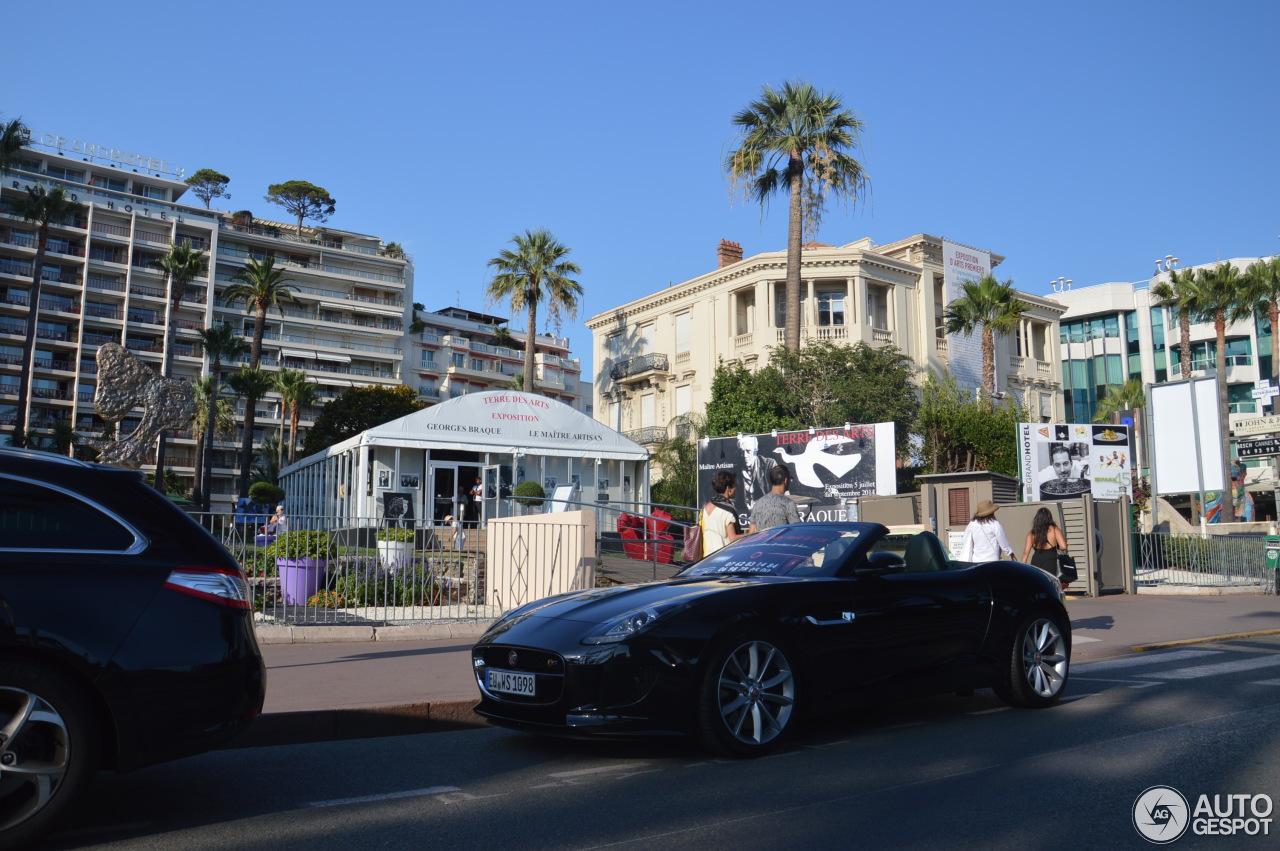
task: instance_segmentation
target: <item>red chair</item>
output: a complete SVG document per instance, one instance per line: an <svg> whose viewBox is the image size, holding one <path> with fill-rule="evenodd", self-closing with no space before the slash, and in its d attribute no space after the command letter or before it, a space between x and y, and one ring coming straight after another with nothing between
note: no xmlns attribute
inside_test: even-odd
<svg viewBox="0 0 1280 851"><path fill-rule="evenodd" d="M646 555L656 555L657 563L674 564L674 537L670 532L672 515L661 509L656 509L650 519L646 521L647 538L651 541L652 551Z"/></svg>
<svg viewBox="0 0 1280 851"><path fill-rule="evenodd" d="M619 516L617 523L617 529L623 541L623 549L626 556L633 559L647 559L646 545L642 539L642 533L644 529L644 524L641 518L624 513Z"/></svg>

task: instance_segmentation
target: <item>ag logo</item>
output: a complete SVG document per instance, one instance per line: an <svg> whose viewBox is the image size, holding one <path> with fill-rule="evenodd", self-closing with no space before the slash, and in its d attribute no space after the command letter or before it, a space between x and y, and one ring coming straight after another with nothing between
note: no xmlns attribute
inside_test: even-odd
<svg viewBox="0 0 1280 851"><path fill-rule="evenodd" d="M1180 792L1168 786L1153 786L1144 791L1134 802L1132 815L1134 826L1142 837L1155 844L1165 844L1173 842L1182 836L1189 824L1189 808L1186 800Z"/></svg>

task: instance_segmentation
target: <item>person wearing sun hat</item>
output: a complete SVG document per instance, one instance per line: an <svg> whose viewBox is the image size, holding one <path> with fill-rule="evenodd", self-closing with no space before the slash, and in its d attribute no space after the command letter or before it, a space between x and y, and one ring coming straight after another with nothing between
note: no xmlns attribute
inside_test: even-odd
<svg viewBox="0 0 1280 851"><path fill-rule="evenodd" d="M455 550L460 551L464 549L465 543L465 532L462 523L457 520L454 515L445 515L444 523L450 527L452 543Z"/></svg>
<svg viewBox="0 0 1280 851"><path fill-rule="evenodd" d="M999 560L1005 555L1013 557L1013 549L1001 524L995 516L999 506L988 499L983 499L979 503L970 523L966 526L959 551L958 560L966 562L981 562Z"/></svg>

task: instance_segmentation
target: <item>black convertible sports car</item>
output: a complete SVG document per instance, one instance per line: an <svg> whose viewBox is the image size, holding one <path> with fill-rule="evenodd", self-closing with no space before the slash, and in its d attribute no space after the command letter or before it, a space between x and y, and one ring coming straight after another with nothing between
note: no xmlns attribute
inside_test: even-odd
<svg viewBox="0 0 1280 851"><path fill-rule="evenodd" d="M670 580L589 590L542 599L513 610L492 625L473 648L473 664L482 699L475 710L496 724L528 731L567 736L693 734L713 752L752 757L776 747L804 715L835 710L871 699L992 688L1009 704L1022 707L1048 707L1061 697L1068 679L1071 644L1069 621L1057 580L1035 567L1010 561L971 564L951 561L934 534L896 535L874 523L806 523L772 528L741 540L688 567Z"/></svg>

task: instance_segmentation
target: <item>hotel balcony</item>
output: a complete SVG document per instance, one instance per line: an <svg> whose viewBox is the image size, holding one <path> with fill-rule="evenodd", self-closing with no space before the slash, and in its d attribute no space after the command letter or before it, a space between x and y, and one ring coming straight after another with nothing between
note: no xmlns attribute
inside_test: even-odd
<svg viewBox="0 0 1280 851"><path fill-rule="evenodd" d="M622 433L627 438L643 446L659 445L668 441L668 430L664 427L648 426Z"/></svg>
<svg viewBox="0 0 1280 851"><path fill-rule="evenodd" d="M610 376L614 381L624 385L637 384L648 381L653 381L666 376L669 370L669 360L667 355L654 353L634 357L620 362L613 365L610 371Z"/></svg>

